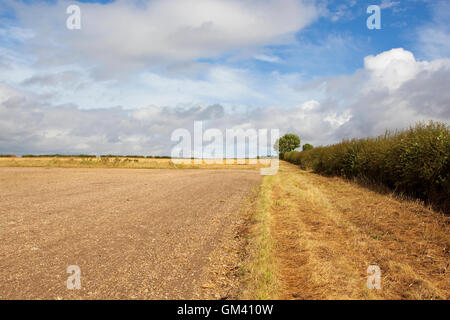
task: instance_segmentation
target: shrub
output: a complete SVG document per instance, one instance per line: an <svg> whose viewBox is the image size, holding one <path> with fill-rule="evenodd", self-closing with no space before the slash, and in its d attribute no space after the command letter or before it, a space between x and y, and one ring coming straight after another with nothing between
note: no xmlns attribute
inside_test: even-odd
<svg viewBox="0 0 450 320"><path fill-rule="evenodd" d="M383 184L396 191L408 195L419 198L447 211L450 209L450 134L449 127L445 124L431 121L427 124L419 123L415 126L405 130L393 132L388 131L382 136L373 138L346 140L334 145L316 148L299 152L294 151L286 153L283 159L299 166L304 169L312 169L318 173L326 175L336 175L348 178L361 178Z"/></svg>

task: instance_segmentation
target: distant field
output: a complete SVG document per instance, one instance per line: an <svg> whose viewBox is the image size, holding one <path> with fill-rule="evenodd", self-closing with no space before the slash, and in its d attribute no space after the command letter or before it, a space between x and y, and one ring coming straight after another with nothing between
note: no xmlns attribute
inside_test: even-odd
<svg viewBox="0 0 450 320"><path fill-rule="evenodd" d="M104 157L100 158L76 157L34 157L32 158L6 157L0 159L0 167L56 167L79 168L125 168L148 169L179 169L190 168L197 169L201 168L214 169L225 169L229 168L250 169L258 169L262 167L266 167L270 165L270 159L259 159L256 164L250 164L250 159L231 159L226 162L233 161L233 163L225 163L225 161L212 159L204 160L200 163L194 163L194 159L171 159L120 157Z"/></svg>

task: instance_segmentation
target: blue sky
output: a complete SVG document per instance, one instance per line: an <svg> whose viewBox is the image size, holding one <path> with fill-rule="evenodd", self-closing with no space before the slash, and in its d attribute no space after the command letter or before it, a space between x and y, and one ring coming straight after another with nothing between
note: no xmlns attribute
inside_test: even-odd
<svg viewBox="0 0 450 320"><path fill-rule="evenodd" d="M430 19L430 3L418 1L388 2L384 3L392 3L392 7L382 9L382 30L369 30L366 26L366 20L371 15L366 13L367 7L372 4L381 4L380 0L375 2L369 1L344 1L330 1L327 7L328 14L317 19L318 20L295 34L297 46L268 46L268 50L285 62L277 65L252 60L241 63L266 72L276 71L289 73L293 70L300 70L310 77L337 75L344 73L351 73L363 66L363 58L368 55L374 54L399 47L409 50L414 50L416 40L414 31L418 26L426 24ZM311 57L311 51L317 52L315 56Z"/></svg>
<svg viewBox="0 0 450 320"><path fill-rule="evenodd" d="M239 50L226 51L218 56L197 58L196 61L242 68L248 68L263 73L279 72L284 73L300 72L308 79L320 76L330 76L342 74L349 74L363 67L363 57L400 47L413 52L417 47L417 41L416 30L422 26L429 24L432 19L434 9L437 1L417 0L380 1L364 0L330 0L328 1L318 1L317 5L323 12L315 17L314 21L294 34L295 42L282 45L263 45L263 51L268 52L270 57L278 60L276 63L272 61L262 61L250 56L250 59L234 59ZM366 26L366 20L371 15L366 13L367 6L378 3L382 8L382 30L369 30ZM10 25L20 25L20 21L16 20L14 10L6 4L2 16L2 25L5 29ZM78 0L70 3L79 3L82 9L84 3L97 3L106 5L111 4L115 0ZM24 0L20 2L31 5L46 3L56 5L58 0ZM417 59L427 59L426 54L422 52L415 52ZM1 39L5 41L15 41L10 39ZM312 57L311 52L315 53Z"/></svg>
<svg viewBox="0 0 450 320"><path fill-rule="evenodd" d="M354 0L270 0L264 1L178 0L82 1L4 0L0 5L0 112L0 153L89 152L163 154L168 152L170 132L179 127L191 128L194 120L204 120L207 127L228 128L279 128L281 132L297 132L305 143L328 144L344 138L377 135L389 128L402 128L419 121L434 120L448 122L450 113L445 82L449 80L450 30L450 5L447 1L399 0L358 1ZM67 30L65 8L76 3L81 9L82 30ZM368 5L379 5L381 9L381 30L369 30L366 25Z"/></svg>

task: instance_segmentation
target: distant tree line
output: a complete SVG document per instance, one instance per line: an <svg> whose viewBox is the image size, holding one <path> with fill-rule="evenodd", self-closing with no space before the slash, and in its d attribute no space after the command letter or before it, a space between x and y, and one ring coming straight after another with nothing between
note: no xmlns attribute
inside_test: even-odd
<svg viewBox="0 0 450 320"><path fill-rule="evenodd" d="M32 154L25 154L21 156L23 157L21 158L42 158L46 157L57 158L97 158L97 155L81 154L42 154L38 155ZM154 156L132 155L120 155L109 154L105 155L101 155L98 157L103 158L145 158L166 159L170 159L170 157L168 156ZM0 155L0 157L18 157L15 155Z"/></svg>

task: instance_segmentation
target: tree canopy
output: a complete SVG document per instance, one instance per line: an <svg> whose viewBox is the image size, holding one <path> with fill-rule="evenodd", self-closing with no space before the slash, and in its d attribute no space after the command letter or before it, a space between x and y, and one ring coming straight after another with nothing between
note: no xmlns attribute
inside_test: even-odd
<svg viewBox="0 0 450 320"><path fill-rule="evenodd" d="M278 149L276 143L274 147L277 150L281 156L284 153L292 151L299 147L300 147L300 139L297 135L293 134L286 134L277 140L278 145Z"/></svg>

